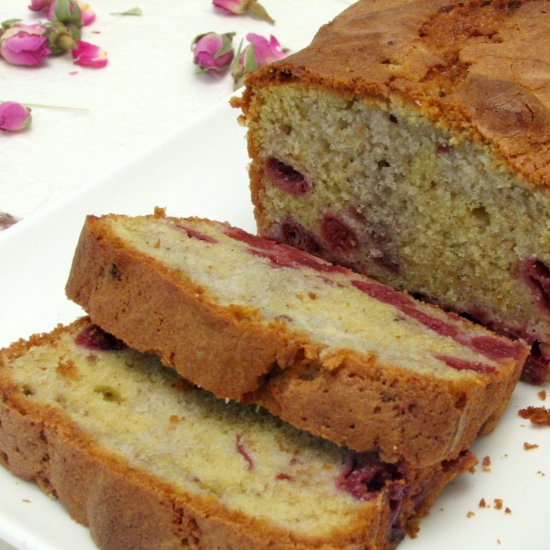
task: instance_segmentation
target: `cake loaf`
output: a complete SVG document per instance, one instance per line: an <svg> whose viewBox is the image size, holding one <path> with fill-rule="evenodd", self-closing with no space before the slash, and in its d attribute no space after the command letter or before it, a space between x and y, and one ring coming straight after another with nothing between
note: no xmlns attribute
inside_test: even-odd
<svg viewBox="0 0 550 550"><path fill-rule="evenodd" d="M524 339L532 346L523 379L540 384L550 378L550 131L550 67L541 56L550 46L550 5L548 1L361 0L320 30L308 48L250 75L243 97L233 103L242 108L248 131L252 196L259 233L321 256L465 316L510 337Z"/></svg>
<svg viewBox="0 0 550 550"><path fill-rule="evenodd" d="M88 526L98 547L103 550L173 550L184 548L208 550L319 549L388 550L395 547L406 531L415 532L418 515L425 513L443 486L459 473L473 467L476 458L466 451L455 460L414 471L401 464L383 464L375 454L356 454L292 428L268 414L245 406L216 400L212 395L192 387L152 356L140 354L83 318L67 327L58 327L54 332L18 342L0 353L0 461L16 475L35 482L46 492L59 498L75 520Z"/></svg>
<svg viewBox="0 0 550 550"><path fill-rule="evenodd" d="M213 392L217 397L257 403L299 428L360 452L378 452L387 463L402 460L418 468L457 456L482 432L488 432L506 407L527 352L525 344L494 336L484 329L347 270L290 247L260 238L227 224L197 219L170 218L157 210L156 215L132 217L112 215L87 218L76 251L66 289L68 297L83 307L97 324L139 351L154 353L190 381Z"/></svg>

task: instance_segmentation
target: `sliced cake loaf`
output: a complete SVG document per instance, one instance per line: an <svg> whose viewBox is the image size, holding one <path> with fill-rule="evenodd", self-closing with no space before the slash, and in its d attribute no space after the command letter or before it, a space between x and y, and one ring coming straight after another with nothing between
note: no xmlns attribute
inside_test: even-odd
<svg viewBox="0 0 550 550"><path fill-rule="evenodd" d="M268 414L243 405L222 402L182 381L172 370L164 368L157 358L135 352L85 319L15 344L0 353L0 461L16 475L37 482L43 490L58 497L76 521L88 525L95 541L102 550L174 550L180 548L209 550L318 549L392 550L407 530L415 532L418 515L425 513L443 486L459 473L473 467L476 458L466 451L455 460L414 471L401 464L383 464L375 454L356 454L292 428Z"/></svg>
<svg viewBox="0 0 550 550"><path fill-rule="evenodd" d="M524 338L533 348L524 371L524 379L540 383L550 378L550 147L550 67L540 55L550 48L550 10L548 1L361 0L319 31L309 48L250 75L243 98L233 103L243 108L248 135L252 195L260 234L322 256L478 321L507 336Z"/></svg>
<svg viewBox="0 0 550 550"><path fill-rule="evenodd" d="M480 433L489 431L505 408L517 380L527 351L525 344L494 336L488 331L343 268L328 263L296 249L255 236L225 224L205 220L168 218L159 210L155 215L136 217L118 216L88 217L77 248L66 290L68 297L84 307L95 323L140 351L154 353L188 380L213 392L218 397L258 403L295 426L355 450L378 452L384 461L393 462L402 459L416 467L435 463L459 455Z"/></svg>

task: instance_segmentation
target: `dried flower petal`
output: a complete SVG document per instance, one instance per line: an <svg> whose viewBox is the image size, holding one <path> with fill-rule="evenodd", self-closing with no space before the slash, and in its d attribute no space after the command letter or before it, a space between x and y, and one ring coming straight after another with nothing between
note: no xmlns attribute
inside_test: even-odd
<svg viewBox="0 0 550 550"><path fill-rule="evenodd" d="M273 61L284 58L288 55L288 51L281 48L280 44L276 38L272 35L270 36L269 41L263 36L253 33L248 33L245 38L251 43L245 50L252 50L258 67L262 67Z"/></svg>
<svg viewBox="0 0 550 550"><path fill-rule="evenodd" d="M19 221L15 217L8 213L2 212L0 212L0 230L4 230L12 226L13 225Z"/></svg>
<svg viewBox="0 0 550 550"><path fill-rule="evenodd" d="M212 32L196 36L192 43L192 50L194 54L194 63L198 66L201 71L213 71L220 72L228 67L233 59L234 55L234 50L232 46L232 40L235 33L219 34Z"/></svg>
<svg viewBox="0 0 550 550"><path fill-rule="evenodd" d="M259 19L269 22L270 24L274 24L275 22L269 15L263 6L256 0L213 0L214 7L228 14L236 15L249 14Z"/></svg>
<svg viewBox="0 0 550 550"><path fill-rule="evenodd" d="M122 12L111 12L111 15L118 16L141 16L143 13L141 9L141 8L136 6L136 7L131 8Z"/></svg>
<svg viewBox="0 0 550 550"><path fill-rule="evenodd" d="M17 102L8 102L10 101L0 103L0 131L9 132L17 132L26 129L30 126L32 118L29 109L23 105Z"/></svg>
<svg viewBox="0 0 550 550"><path fill-rule="evenodd" d="M43 11L49 9L51 2L51 0L31 0L31 4L27 7L32 11L38 12Z"/></svg>
<svg viewBox="0 0 550 550"><path fill-rule="evenodd" d="M232 64L231 70L235 84L235 88L240 87L243 83L245 75L251 73L264 66L272 62L285 57L289 54L288 50L281 47L277 39L272 34L269 39L254 33L249 33L245 36L249 44L241 53L242 42L239 51Z"/></svg>
<svg viewBox="0 0 550 550"><path fill-rule="evenodd" d="M108 63L108 58L107 53L98 46L80 40L76 40L76 48L71 52L74 59L74 63L85 67L98 68L104 68Z"/></svg>
<svg viewBox="0 0 550 550"><path fill-rule="evenodd" d="M16 24L5 30L0 37L0 54L9 64L35 67L41 65L46 57L50 54L50 50L48 46L48 39L46 35L46 29L40 24L27 25L23 24Z"/></svg>
<svg viewBox="0 0 550 550"><path fill-rule="evenodd" d="M3 31L15 26L22 22L22 20L18 18L13 18L11 19L5 20L1 22L2 29L0 29L0 36L3 32Z"/></svg>
<svg viewBox="0 0 550 550"><path fill-rule="evenodd" d="M246 13L246 8L247 0L213 0L213 6L218 9L230 14L236 14L238 15Z"/></svg>

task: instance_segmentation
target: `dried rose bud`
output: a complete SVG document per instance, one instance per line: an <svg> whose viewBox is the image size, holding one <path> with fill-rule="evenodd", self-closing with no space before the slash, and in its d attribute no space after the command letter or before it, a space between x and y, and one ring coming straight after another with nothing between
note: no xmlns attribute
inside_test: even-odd
<svg viewBox="0 0 550 550"><path fill-rule="evenodd" d="M235 83L235 88L239 87L243 84L244 76L272 62L285 57L288 55L288 50L281 47L277 39L272 34L269 40L262 36L254 33L250 33L245 36L249 44L241 51L240 45L238 54L232 64L232 73Z"/></svg>
<svg viewBox="0 0 550 550"><path fill-rule="evenodd" d="M232 46L232 40L235 33L229 33L219 34L211 32L197 36L192 43L192 49L194 56L193 62L198 66L200 71L214 71L218 72L222 71L228 67L233 59L234 55L234 50Z"/></svg>
<svg viewBox="0 0 550 550"><path fill-rule="evenodd" d="M51 0L31 0L31 4L27 7L32 11L38 12L43 11L49 9L51 2Z"/></svg>
<svg viewBox="0 0 550 550"><path fill-rule="evenodd" d="M48 40L45 27L39 24L28 25L22 24L15 24L4 31L0 38L0 54L9 64L34 67L41 65L46 57L51 53L48 44Z"/></svg>
<svg viewBox="0 0 550 550"><path fill-rule="evenodd" d="M96 14L88 3L82 2L79 0L77 2L81 11L81 17L83 26L87 26L92 24L96 19Z"/></svg>
<svg viewBox="0 0 550 550"><path fill-rule="evenodd" d="M48 17L50 20L59 22L67 26L74 26L80 29L83 25L81 9L77 0L52 0L48 13Z"/></svg>
<svg viewBox="0 0 550 550"><path fill-rule="evenodd" d="M96 68L104 68L108 63L108 58L107 53L98 46L80 40L76 40L76 48L71 52L74 59L74 63L85 67Z"/></svg>
<svg viewBox="0 0 550 550"><path fill-rule="evenodd" d="M15 102L2 102L0 105L0 131L9 132L15 132L27 129L30 125L32 119L30 109L19 103Z"/></svg>
<svg viewBox="0 0 550 550"><path fill-rule="evenodd" d="M274 24L275 22L269 15L263 6L256 0L213 0L214 7L228 14L236 15L249 14L257 18L268 22Z"/></svg>
<svg viewBox="0 0 550 550"><path fill-rule="evenodd" d="M53 21L45 24L46 29L47 29L48 43L52 55L61 55L73 50L76 46L76 41L80 36L79 30L75 27L68 28L63 24L57 21Z"/></svg>
<svg viewBox="0 0 550 550"><path fill-rule="evenodd" d="M247 50L253 51L255 60L259 68L279 59L285 58L288 54L288 50L282 49L277 39L271 34L269 41L263 36L253 33L248 33L245 38L251 43L249 44L243 53L243 57L247 55Z"/></svg>

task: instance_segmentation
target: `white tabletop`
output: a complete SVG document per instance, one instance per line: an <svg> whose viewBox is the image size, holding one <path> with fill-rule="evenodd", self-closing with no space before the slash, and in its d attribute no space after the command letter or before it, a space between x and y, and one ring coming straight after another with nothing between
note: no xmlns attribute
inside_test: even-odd
<svg viewBox="0 0 550 550"><path fill-rule="evenodd" d="M230 95L233 87L231 76L198 75L192 63L190 43L197 34L208 32L236 32L236 43L248 32L276 36L283 46L295 51L307 45L320 25L329 21L353 0L263 0L263 4L276 21L275 26L246 16L225 16L213 10L210 0L88 0L98 15L96 22L83 30L83 40L100 45L108 52L109 64L105 69L96 70L74 66L70 56L51 58L40 68L13 67L0 59L0 100L78 108L84 110L74 111L34 108L31 129L17 134L0 133L0 210L23 220L51 205L76 188L90 183L118 164L129 160L184 123ZM0 21L17 17L30 22L39 18L25 7L31 0L3 0L0 4ZM109 13L122 11L134 6L142 7L142 17L116 17ZM12 548L0 541L0 550ZM223 163L223 150L215 153Z"/></svg>
<svg viewBox="0 0 550 550"><path fill-rule="evenodd" d="M214 11L210 0L88 0L98 16L94 24L83 29L83 39L101 46L109 53L109 65L98 70L75 67L70 56L51 58L40 68L13 67L0 60L0 100L81 108L86 110L71 112L37 108L33 109L33 122L30 131L12 135L0 134L0 212L6 212L18 218L25 218L52 203L76 187L84 185L115 165L136 155L186 120L199 114L232 92L232 77L228 74L222 77L196 74L189 45L197 34L210 31L236 33L236 43L248 32L276 36L283 45L294 51L306 45L319 27L340 12L352 0L264 0L263 4L276 21L275 26L247 16L227 16ZM3 0L0 4L0 21L11 18L21 18L30 21L39 19L25 7L31 0ZM136 5L143 9L142 17L117 17L110 14Z"/></svg>

